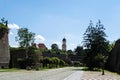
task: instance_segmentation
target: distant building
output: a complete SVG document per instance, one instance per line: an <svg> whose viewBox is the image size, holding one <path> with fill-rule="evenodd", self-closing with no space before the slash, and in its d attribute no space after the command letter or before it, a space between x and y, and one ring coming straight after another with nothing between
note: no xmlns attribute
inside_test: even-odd
<svg viewBox="0 0 120 80"><path fill-rule="evenodd" d="M9 67L9 61L10 61L10 50L9 50L9 40L8 40L8 32L10 31L6 30L4 35L3 34L0 34L0 35L3 35L3 37L0 39L0 68L8 68ZM4 27L7 27L7 21L5 21L3 20L4 22L0 23L0 27L2 27L4 23ZM1 29L0 29L1 30ZM1 31L0 32L1 32Z"/></svg>
<svg viewBox="0 0 120 80"><path fill-rule="evenodd" d="M62 43L62 50L65 51L66 51L66 46L67 48L66 44L66 40L67 39L63 38Z"/></svg>
<svg viewBox="0 0 120 80"><path fill-rule="evenodd" d="M43 49L47 49L46 45L44 43L40 43L38 44L35 43L31 45L34 46L36 48Z"/></svg>
<svg viewBox="0 0 120 80"><path fill-rule="evenodd" d="M44 43L39 43L38 46L38 48L43 49L47 49L47 48Z"/></svg>

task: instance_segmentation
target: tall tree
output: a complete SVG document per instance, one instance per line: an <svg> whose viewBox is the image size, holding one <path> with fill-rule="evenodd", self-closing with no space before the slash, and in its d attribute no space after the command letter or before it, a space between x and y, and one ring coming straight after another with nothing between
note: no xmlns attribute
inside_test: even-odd
<svg viewBox="0 0 120 80"><path fill-rule="evenodd" d="M95 67L100 67L103 60L103 58L102 57L106 55L108 47L108 42L106 38L107 37L105 32L104 31L105 29L103 25L102 26L100 19L94 28L93 24L91 20L90 23L87 29L86 28L86 32L84 34L84 45L86 49L86 54L87 52L86 56L86 60L85 58L86 62L85 60L87 66L91 69L93 69Z"/></svg>
<svg viewBox="0 0 120 80"><path fill-rule="evenodd" d="M85 52L82 46L77 46L75 49L75 53L80 56L86 55L85 54Z"/></svg>
<svg viewBox="0 0 120 80"><path fill-rule="evenodd" d="M18 31L16 39L17 42L18 40L20 47L27 49L26 50L26 59L28 59L28 51L30 50L28 50L31 44L33 44L35 39L34 40L35 34L36 33L30 32L29 31L27 28L20 28Z"/></svg>
<svg viewBox="0 0 120 80"><path fill-rule="evenodd" d="M59 49L57 43L56 45L55 43L51 45L51 49L58 50Z"/></svg>
<svg viewBox="0 0 120 80"><path fill-rule="evenodd" d="M17 42L18 40L20 47L28 48L33 42L34 44L34 39L35 41L34 36L35 38L35 33L31 32L28 32L30 31L26 28L20 28L18 31L16 39Z"/></svg>
<svg viewBox="0 0 120 80"><path fill-rule="evenodd" d="M72 50L68 50L67 53L68 54L74 54Z"/></svg>

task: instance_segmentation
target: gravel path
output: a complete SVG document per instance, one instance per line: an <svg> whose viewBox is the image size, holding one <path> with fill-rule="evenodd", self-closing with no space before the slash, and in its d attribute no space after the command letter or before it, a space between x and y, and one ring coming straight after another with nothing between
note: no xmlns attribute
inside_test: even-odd
<svg viewBox="0 0 120 80"><path fill-rule="evenodd" d="M74 73L75 73L78 68L72 67L66 67L68 68L63 68L53 69L41 71L26 71L12 72L0 72L0 80L63 80L70 75ZM77 72L76 74L79 76ZM67 80L69 80L68 78ZM75 80L74 78L73 80Z"/></svg>

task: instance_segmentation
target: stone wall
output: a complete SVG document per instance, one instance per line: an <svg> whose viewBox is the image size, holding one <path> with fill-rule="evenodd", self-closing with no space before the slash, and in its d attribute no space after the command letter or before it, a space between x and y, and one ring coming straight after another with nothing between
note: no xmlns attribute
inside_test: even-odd
<svg viewBox="0 0 120 80"><path fill-rule="evenodd" d="M109 60L108 63L109 61L109 66L112 71L119 72L120 74L120 39L118 40L117 40L114 47L111 52L109 59Z"/></svg>
<svg viewBox="0 0 120 80"><path fill-rule="evenodd" d="M8 37L8 33L7 30L3 37L4 38L0 39L0 68L8 68L10 59L10 55L9 46Z"/></svg>
<svg viewBox="0 0 120 80"><path fill-rule="evenodd" d="M68 59L68 56L64 54L60 54L48 53L43 53L43 57L51 57L49 58L53 57L57 57L62 60L64 60Z"/></svg>

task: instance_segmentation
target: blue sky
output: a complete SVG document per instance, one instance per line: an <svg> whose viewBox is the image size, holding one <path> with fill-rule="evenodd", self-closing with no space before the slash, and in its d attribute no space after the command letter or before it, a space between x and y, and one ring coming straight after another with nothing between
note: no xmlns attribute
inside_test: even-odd
<svg viewBox="0 0 120 80"><path fill-rule="evenodd" d="M90 20L92 20L94 24L95 25L99 18L106 29L105 31L108 37L107 38L108 40L112 42L120 38L120 27L119 29L120 23L120 0L0 0L0 18L4 18L3 17L9 21L10 34L9 35L9 44L12 46L18 46L18 42L15 41L15 37L17 33L17 30L21 27L25 27L29 29L30 31L35 33L36 35L36 43L45 43L48 48L50 48L51 44L56 43L58 44L61 50L62 40L65 37L67 40L67 49L72 49L73 51L75 47L79 45L83 45L81 43L83 39L83 35L85 31L89 24Z"/></svg>

